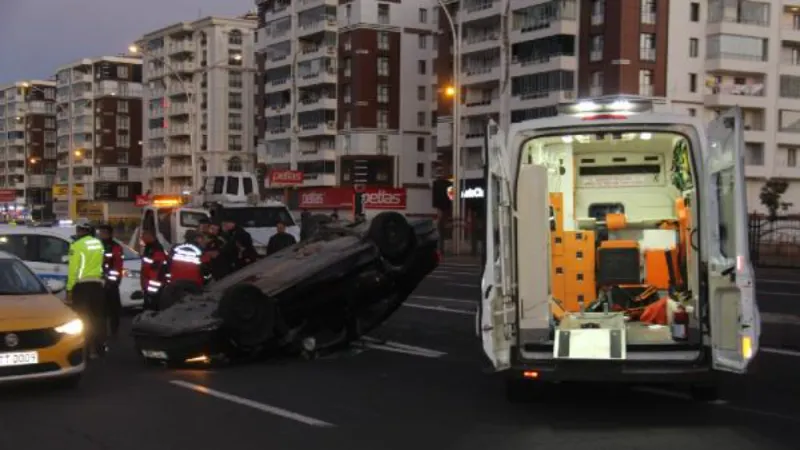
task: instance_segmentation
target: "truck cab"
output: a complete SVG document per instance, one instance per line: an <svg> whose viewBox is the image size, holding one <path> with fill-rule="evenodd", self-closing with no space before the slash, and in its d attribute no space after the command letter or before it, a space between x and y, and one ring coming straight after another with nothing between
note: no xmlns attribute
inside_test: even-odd
<svg viewBox="0 0 800 450"><path fill-rule="evenodd" d="M487 228L484 269L476 331L494 368L508 375L507 393L512 400L531 384L552 381L684 382L703 395L713 392L713 371L744 374L758 351L760 321L748 245L741 110L734 108L707 125L693 117L654 112L651 101L639 98L603 98L562 105L559 116L515 123L503 134L494 121L489 123L486 142Z"/></svg>
<svg viewBox="0 0 800 450"><path fill-rule="evenodd" d="M141 230L146 229L152 230L163 248L169 250L172 246L182 242L187 231L191 229L197 229L202 219L210 217L209 211L188 205L189 200L180 196L156 195L149 204L143 207L140 225L134 232L129 245L138 252L142 252L141 237Z"/></svg>

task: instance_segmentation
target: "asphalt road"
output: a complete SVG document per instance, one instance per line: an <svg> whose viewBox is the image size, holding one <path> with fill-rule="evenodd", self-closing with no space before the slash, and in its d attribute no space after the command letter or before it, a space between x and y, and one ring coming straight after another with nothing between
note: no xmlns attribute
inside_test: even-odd
<svg viewBox="0 0 800 450"><path fill-rule="evenodd" d="M588 386L557 388L539 404L511 405L504 398L502 378L489 372L474 334L474 311L479 269L470 263L448 261L426 281L407 304L364 345L330 357L312 361L284 360L213 370L169 370L142 367L126 337L119 339L108 358L91 367L82 385L76 391L38 386L0 390L0 450L23 449L201 450L206 449L377 449L394 448L488 449L704 449L798 449L794 431L800 424L800 354L778 348L761 353L750 376L723 376L723 400L710 404L693 402L680 390L664 388L615 388ZM799 289L777 282L764 292L782 292L782 298L800 300ZM791 314L775 310L764 325L767 333L779 318L784 327ZM765 311L774 294L758 295Z"/></svg>

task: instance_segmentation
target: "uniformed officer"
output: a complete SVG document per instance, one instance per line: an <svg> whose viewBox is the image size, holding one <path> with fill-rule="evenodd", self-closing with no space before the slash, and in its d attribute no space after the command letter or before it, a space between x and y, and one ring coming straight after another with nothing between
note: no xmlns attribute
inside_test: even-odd
<svg viewBox="0 0 800 450"><path fill-rule="evenodd" d="M202 288L210 279L211 275L207 265L211 261L211 257L203 251L200 241L201 235L192 229L186 232L185 240L186 242L175 247L171 251L167 261L166 272L166 283L173 283L179 281L188 281Z"/></svg>
<svg viewBox="0 0 800 450"><path fill-rule="evenodd" d="M103 244L95 238L92 227L87 224L81 224L76 227L76 236L74 242L70 245L69 254L67 289L67 297L68 301L79 315L89 324L87 332L87 345L90 358L95 358L106 351L107 324L105 310L105 298L103 274L104 252Z"/></svg>
<svg viewBox="0 0 800 450"><path fill-rule="evenodd" d="M104 285L106 296L106 300L107 316L109 320L110 334L112 337L116 337L119 327L122 307L121 306L120 292L119 287L122 275L124 264L123 250L122 246L113 239L113 226L106 224L98 227L98 237L104 245L104 263L103 270L105 282Z"/></svg>
<svg viewBox="0 0 800 450"><path fill-rule="evenodd" d="M144 248L142 252L142 260L140 280L142 289L144 294L144 309L156 310L157 296L161 289L163 281L162 274L162 270L167 256L161 244L159 243L152 230L145 229L142 233L142 240L144 244Z"/></svg>

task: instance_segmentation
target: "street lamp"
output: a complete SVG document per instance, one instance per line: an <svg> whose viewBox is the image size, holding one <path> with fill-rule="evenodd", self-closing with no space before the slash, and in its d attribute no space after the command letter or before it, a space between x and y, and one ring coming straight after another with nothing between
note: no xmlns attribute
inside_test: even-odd
<svg viewBox="0 0 800 450"><path fill-rule="evenodd" d="M74 163L73 152L78 152L75 148L73 126L73 119L71 114L66 114L69 122L68 143L68 157L67 198L69 219L73 220L77 220L77 213L76 200L74 195L75 183L73 171L74 169ZM28 89L39 92L44 93L42 89L29 83L25 82L21 84L24 89ZM69 110L65 110L57 101L55 105L57 113L61 111L69 113Z"/></svg>
<svg viewBox="0 0 800 450"><path fill-rule="evenodd" d="M197 117L198 113L195 96L188 87L187 81L172 65L167 58L163 58L164 65L169 70L171 75L177 80L186 95L191 108L189 125L190 129L191 166L192 176L192 190L195 192L199 191L198 183L200 178L198 171L197 158L197 151L194 147L196 142L198 142L197 136L196 125L198 121ZM204 74L231 61L243 61L243 56L240 52L231 57L225 58L213 64L208 65L197 73ZM133 54L140 54L147 57L148 52L138 45L133 44L128 47L129 52Z"/></svg>
<svg viewBox="0 0 800 450"><path fill-rule="evenodd" d="M452 204L453 232L453 251L456 255L460 254L461 244L461 207L461 135L460 127L461 123L460 99L462 94L461 90L460 77L462 29L461 25L457 26L444 0L438 0L439 5L445 15L450 27L453 45L453 85L445 88L445 94L452 97L453 101L452 110L452 136L453 158L452 165L454 193ZM461 17L462 1L458 0L459 20Z"/></svg>

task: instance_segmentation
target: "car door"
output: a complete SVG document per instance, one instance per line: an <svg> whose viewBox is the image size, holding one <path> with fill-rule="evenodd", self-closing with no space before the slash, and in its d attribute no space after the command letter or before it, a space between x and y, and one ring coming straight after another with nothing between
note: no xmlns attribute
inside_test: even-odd
<svg viewBox="0 0 800 450"><path fill-rule="evenodd" d="M486 256L481 285L481 307L478 312L479 316L477 320L485 354L497 370L509 369L511 362L511 353L516 337L517 314L515 302L516 272L514 268L513 243L511 181L507 174L505 156L505 139L495 121L490 121L487 131L487 141L485 145L488 178L486 198Z"/></svg>
<svg viewBox="0 0 800 450"><path fill-rule="evenodd" d="M755 297L754 274L749 254L746 188L744 175L743 134L741 110L736 107L719 116L707 129L708 145L705 154L706 178L705 227L705 249L708 262L708 290L713 366L717 370L744 374L758 349L760 330L760 320Z"/></svg>
<svg viewBox="0 0 800 450"><path fill-rule="evenodd" d="M58 236L40 235L31 235L29 238L30 249L33 251L30 255L31 265L42 279L54 279L66 283L68 274L68 258L70 242Z"/></svg>

